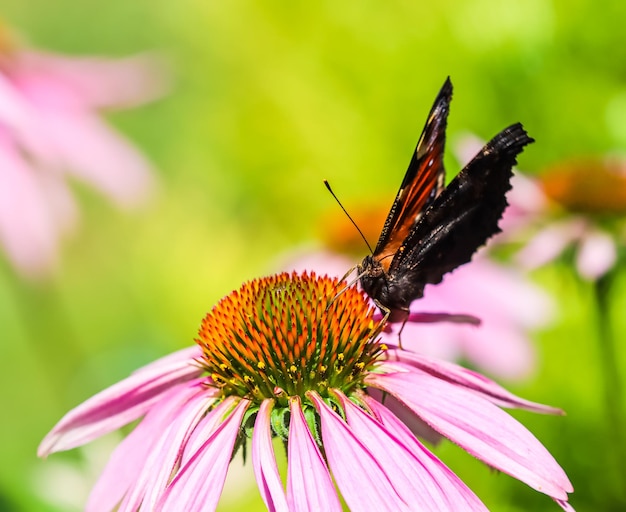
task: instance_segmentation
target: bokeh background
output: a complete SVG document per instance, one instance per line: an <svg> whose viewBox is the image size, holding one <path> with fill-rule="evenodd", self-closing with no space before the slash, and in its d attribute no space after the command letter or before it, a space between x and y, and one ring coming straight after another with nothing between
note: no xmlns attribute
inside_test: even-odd
<svg viewBox="0 0 626 512"><path fill-rule="evenodd" d="M61 263L49 279L23 280L4 259L0 260L0 381L2 413L0 424L0 511L78 511L117 437L108 437L81 450L37 460L36 447L43 436L68 409L147 362L191 343L201 318L217 300L245 280L275 270L280 255L319 237L323 217L338 208L321 183L327 177L348 209L367 202L392 200L436 92L449 74L456 88L448 130L450 142L468 131L486 139L518 119L538 141L521 156L520 167L534 174L562 160L626 150L626 3L614 1L482 0L409 1L231 2L134 0L32 2L1 0L1 17L33 46L65 54L123 56L154 49L167 59L173 85L165 99L141 108L108 115L107 120L145 152L157 168L158 188L148 205L133 213L121 212L95 192L77 182L72 185L82 210L80 230L63 244ZM565 408L565 418L513 413L540 438L566 470L577 490L570 501L580 511L626 510L626 482L615 453L619 435L607 423L604 372L598 350L596 316L591 285L579 279L566 263L557 263L531 275L555 297L560 314L552 326L535 336L539 359L534 376L508 386L525 397ZM506 476L495 473L446 442L436 451L494 511L556 510L550 500ZM220 510L264 510L249 467L242 467L237 457ZM617 367L626 369L624 281L619 274L610 301L610 321L617 338ZM452 174L459 168L451 153L445 159Z"/></svg>

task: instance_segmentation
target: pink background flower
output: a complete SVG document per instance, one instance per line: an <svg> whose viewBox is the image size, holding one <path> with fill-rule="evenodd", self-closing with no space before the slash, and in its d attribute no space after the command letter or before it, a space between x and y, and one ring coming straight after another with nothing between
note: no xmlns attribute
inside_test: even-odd
<svg viewBox="0 0 626 512"><path fill-rule="evenodd" d="M147 55L119 59L99 58L76 58L19 49L3 54L0 70L0 241L10 261L21 274L31 277L45 276L55 265L61 237L77 225L78 210L67 184L67 178L75 178L95 188L121 207L132 207L144 200L154 184L153 169L148 160L122 136L109 127L98 115L103 108L127 108L153 99L163 92L165 84L162 71L155 58Z"/></svg>
<svg viewBox="0 0 626 512"><path fill-rule="evenodd" d="M502 222L503 233L495 239L500 242L521 242L524 246L515 256L515 262L522 268L528 270L536 269L557 259L570 247L575 247L575 268L580 276L588 280L596 280L610 270L617 261L618 245L624 245L623 233L608 231L596 218L596 214L620 215L626 207L623 189L626 185L626 163L619 159L607 158L603 160L591 159L581 159L544 171L541 177L536 178L517 172L512 181L512 189L507 196L510 205L505 212ZM459 159L469 158L483 146L481 140L471 135L465 135L456 146ZM551 190L555 193L550 197Z"/></svg>

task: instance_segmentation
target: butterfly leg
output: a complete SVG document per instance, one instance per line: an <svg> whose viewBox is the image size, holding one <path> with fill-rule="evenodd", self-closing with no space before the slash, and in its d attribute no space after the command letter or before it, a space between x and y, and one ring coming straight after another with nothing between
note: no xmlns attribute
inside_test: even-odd
<svg viewBox="0 0 626 512"><path fill-rule="evenodd" d="M375 304L380 310L383 314L383 317L380 323L382 327L383 330L384 328L388 322L391 314L391 310L385 306L381 304L378 300L374 299Z"/></svg>
<svg viewBox="0 0 626 512"><path fill-rule="evenodd" d="M398 347L402 350L401 335L402 331L405 325L409 319L410 311L408 307L404 308L395 309L391 309L383 305L379 301L375 300L374 301L376 305L384 315L382 323L398 323L402 322L401 328L398 333Z"/></svg>
<svg viewBox="0 0 626 512"><path fill-rule="evenodd" d="M408 307L404 308L397 308L393 309L385 308L384 309L387 313L388 322L391 324L397 324L402 323L398 332L398 348L402 351L402 331L409 319L411 312ZM378 306L382 312L383 306Z"/></svg>
<svg viewBox="0 0 626 512"><path fill-rule="evenodd" d="M399 330L398 335L398 345L401 350L402 348L402 343L401 338L402 332L409 319L410 313L409 307L408 309L394 310L392 317L394 322L402 321L402 324Z"/></svg>

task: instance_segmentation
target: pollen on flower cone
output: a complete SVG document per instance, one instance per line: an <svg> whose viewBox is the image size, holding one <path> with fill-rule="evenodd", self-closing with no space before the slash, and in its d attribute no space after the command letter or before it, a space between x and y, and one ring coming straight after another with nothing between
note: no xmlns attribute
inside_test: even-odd
<svg viewBox="0 0 626 512"><path fill-rule="evenodd" d="M215 382L227 392L244 397L270 398L275 396L277 387L287 394L303 396L307 390L323 391L330 386L344 387L347 382L358 382L358 376L375 358L380 348L371 342L377 331L373 321L374 311L360 291L353 287L343 290L345 283L333 278L283 273L278 275L250 282L221 300L203 319L197 340L203 351L202 363Z"/></svg>

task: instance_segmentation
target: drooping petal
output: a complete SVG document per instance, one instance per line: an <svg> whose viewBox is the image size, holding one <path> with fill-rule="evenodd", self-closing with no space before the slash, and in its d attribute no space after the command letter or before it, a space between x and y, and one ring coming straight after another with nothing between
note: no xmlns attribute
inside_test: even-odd
<svg viewBox="0 0 626 512"><path fill-rule="evenodd" d="M85 510L89 512L108 512L114 509L120 502L128 490L132 488L157 440L180 408L188 399L196 394L199 382L176 386L170 392L165 394L154 407L149 410L145 417L125 439L119 444L110 457L101 475L91 492Z"/></svg>
<svg viewBox="0 0 626 512"><path fill-rule="evenodd" d="M295 397L290 402L290 419L288 449L287 499L289 510L293 512L327 511L329 512L343 510L327 467L306 423L299 398Z"/></svg>
<svg viewBox="0 0 626 512"><path fill-rule="evenodd" d="M389 409L375 400L363 395L363 399L376 415L389 433L395 436L405 447L411 453L420 461L448 502L449 510L485 511L486 507L480 500L450 469L433 454L416 438L403 422L396 417Z"/></svg>
<svg viewBox="0 0 626 512"><path fill-rule="evenodd" d="M316 393L310 392L306 395L312 400L320 416L323 443L330 468L343 497L351 511L363 511L394 512L411 509L411 504L404 501L399 491L394 484L394 475L388 473L385 469L386 463L381 463L360 438L338 414L331 410Z"/></svg>
<svg viewBox="0 0 626 512"><path fill-rule="evenodd" d="M41 443L38 450L38 456L45 456L56 451L67 450L88 442L135 420L143 415L167 392L175 385L194 379L203 371L188 360L182 359L138 372L95 395L66 414L48 434Z"/></svg>
<svg viewBox="0 0 626 512"><path fill-rule="evenodd" d="M237 404L237 399L229 397L224 400L221 411L234 407L231 412L218 427L210 433L202 445L179 471L165 491L155 510L162 511L179 510L187 512L206 512L215 510L222 491L237 435L239 434L242 419L250 402L241 398ZM203 432L205 423L201 421L196 430Z"/></svg>
<svg viewBox="0 0 626 512"><path fill-rule="evenodd" d="M511 393L492 380L479 373L450 362L432 358L412 352L391 349L387 351L388 361L399 361L419 369L445 381L459 385L476 392L499 406L511 408L518 408L545 414L563 414L563 410L526 400ZM406 371L410 372L412 370L398 366L393 366L394 370Z"/></svg>
<svg viewBox="0 0 626 512"><path fill-rule="evenodd" d="M195 361L201 358L202 352L198 345L194 345L189 347L179 350L158 359L132 372L132 374L137 374L146 371L154 371L163 368L167 369L172 365L179 363L185 363L187 362L193 365Z"/></svg>
<svg viewBox="0 0 626 512"><path fill-rule="evenodd" d="M384 470L392 477L395 488L405 502L414 510L439 512L443 510L486 511L486 507L479 500L459 479L450 478L451 472L422 446L401 422L395 418L395 424L391 423L392 415L389 410L377 404L377 412L385 416L386 422L378 421L354 404L339 391L335 391L344 409L348 423L358 437L371 452Z"/></svg>
<svg viewBox="0 0 626 512"><path fill-rule="evenodd" d="M377 402L384 403L386 408L411 431L413 435L420 439L426 440L433 445L437 445L442 441L443 437L441 434L433 429L401 402L394 397L376 388L368 387L366 390L367 396Z"/></svg>
<svg viewBox="0 0 626 512"><path fill-rule="evenodd" d="M184 449L181 453L179 464L180 468L184 466L195 456L196 452L202 450L207 438L213 434L231 412L231 410L234 406L233 397L229 397L228 399L221 402L204 417L201 422L201 428L197 428L192 431L185 444ZM218 396L217 388L213 388Z"/></svg>
<svg viewBox="0 0 626 512"><path fill-rule="evenodd" d="M562 469L546 449L525 427L481 395L417 369L410 372L372 375L368 378L368 383L388 392L404 403L432 427L476 457L490 465L524 482L533 488L554 498L566 501L568 492L572 492L573 488Z"/></svg>
<svg viewBox="0 0 626 512"><path fill-rule="evenodd" d="M163 493L177 468L187 441L198 423L215 399L216 390L211 390L203 387L195 386L196 394L190 397L186 403L182 402L168 423L161 426L150 451L144 459L144 463L130 492L126 495L118 512L152 511Z"/></svg>
<svg viewBox="0 0 626 512"><path fill-rule="evenodd" d="M252 442L252 461L256 478L261 495L266 506L270 512L288 512L286 496L280 476L272 443L270 416L273 404L272 400L267 399L262 402L255 421Z"/></svg>

